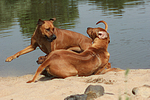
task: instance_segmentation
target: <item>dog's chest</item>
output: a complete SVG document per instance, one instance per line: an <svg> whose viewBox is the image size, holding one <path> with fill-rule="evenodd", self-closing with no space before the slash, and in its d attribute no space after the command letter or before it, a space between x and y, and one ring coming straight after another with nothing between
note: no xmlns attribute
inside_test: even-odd
<svg viewBox="0 0 150 100"><path fill-rule="evenodd" d="M48 42L45 38L41 37L43 38L38 39L40 38L36 39L36 40L40 49L47 54L49 54L51 51L51 42Z"/></svg>
<svg viewBox="0 0 150 100"><path fill-rule="evenodd" d="M99 55L99 58L101 62L100 66L102 66L106 64L107 63L108 63L110 55L108 52L104 52L103 54Z"/></svg>

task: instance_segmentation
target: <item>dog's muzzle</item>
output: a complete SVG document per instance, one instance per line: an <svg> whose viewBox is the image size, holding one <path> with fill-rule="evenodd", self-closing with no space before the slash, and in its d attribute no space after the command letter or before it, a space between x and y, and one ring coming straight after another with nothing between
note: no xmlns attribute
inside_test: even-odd
<svg viewBox="0 0 150 100"><path fill-rule="evenodd" d="M56 39L56 35L54 33L53 35L49 37L45 35L45 37L47 40L47 41L51 42Z"/></svg>

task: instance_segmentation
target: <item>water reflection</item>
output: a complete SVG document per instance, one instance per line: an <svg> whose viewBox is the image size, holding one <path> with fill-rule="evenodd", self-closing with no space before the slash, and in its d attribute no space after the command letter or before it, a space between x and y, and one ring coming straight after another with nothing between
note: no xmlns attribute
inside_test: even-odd
<svg viewBox="0 0 150 100"><path fill-rule="evenodd" d="M37 20L40 18L44 20L47 20L53 17L55 17L58 19L57 20L54 24L55 26L60 28L69 29L74 28L78 18L79 18L78 9L78 4L87 3L92 6L96 6L96 8L89 9L92 11L95 10L102 10L103 14L102 16L107 16L111 15L118 16L122 16L125 11L124 12L124 8L128 6L128 8L133 7L134 7L137 5L143 5L144 3L144 1L138 0L78 0L80 1L72 0L27 0L1 0L0 3L0 30L3 30L8 29L13 25L14 19L15 18L19 19L17 21L20 23L21 29L22 34L28 38L30 38L33 33L36 26Z"/></svg>
<svg viewBox="0 0 150 100"><path fill-rule="evenodd" d="M51 18L56 17L57 19L57 20L54 24L57 28L58 26L61 28L68 28L66 29L72 28L75 26L76 20L79 16L78 14L77 1L69 0L44 0L46 1L40 0L1 0L0 3L0 24L0 30L2 30L6 28L9 29L9 27L11 27L14 20L14 18L18 18L19 24L20 22L21 30L22 34L28 38L30 38L34 31L38 20L40 18L44 20L48 20Z"/></svg>
<svg viewBox="0 0 150 100"><path fill-rule="evenodd" d="M118 16L122 16L125 11L124 12L124 8L127 8L125 7L129 8L136 7L138 5L143 5L145 2L143 0L80 0L81 3L85 3L85 1L90 5L92 6L93 5L97 7L95 8L89 9L92 10L102 10L103 14L102 16L107 16L111 15Z"/></svg>

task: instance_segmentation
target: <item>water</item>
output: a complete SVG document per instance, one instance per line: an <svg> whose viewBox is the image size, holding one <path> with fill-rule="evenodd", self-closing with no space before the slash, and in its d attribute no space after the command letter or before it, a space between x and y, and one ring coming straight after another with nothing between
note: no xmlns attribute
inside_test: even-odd
<svg viewBox="0 0 150 100"><path fill-rule="evenodd" d="M83 34L87 36L86 31L86 27L100 27L104 28L104 24L95 25L96 21L103 20L108 23L108 31L110 34L111 41L109 45L108 50L110 53L110 62L112 63L112 67L116 67L124 69L130 68L134 69L145 68L150 68L150 27L150 0L43 0L0 0L0 77L13 76L19 76L29 74L34 74L39 65L37 65L35 61L36 61L38 57L44 55L44 54L40 49L36 49L36 50L30 53L23 55L16 59L11 62L5 62L5 59L28 46L30 43L30 39L35 29L37 22L39 18L43 20L48 20L51 18L56 17L57 19L54 23L55 26L59 28L66 29L78 32Z"/></svg>

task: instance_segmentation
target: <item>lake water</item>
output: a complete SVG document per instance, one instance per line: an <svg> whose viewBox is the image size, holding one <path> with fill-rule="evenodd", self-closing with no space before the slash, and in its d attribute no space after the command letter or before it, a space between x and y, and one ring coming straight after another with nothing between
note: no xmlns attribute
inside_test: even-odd
<svg viewBox="0 0 150 100"><path fill-rule="evenodd" d="M146 68L150 68L150 0L0 0L0 77L13 76L19 76L29 74L34 74L37 69L39 65L37 65L35 61L36 61L38 57L44 55L44 54L40 49L36 49L36 50L27 54L23 55L16 59L11 62L5 62L5 59L10 56L30 45L30 39L35 29L38 19L47 20L56 16L57 20L53 24L58 28L66 29L78 32L83 34L87 36L86 31L87 27L100 27L104 28L104 24L95 25L96 21L103 20L108 23L108 31L110 34L111 41L109 45L108 50L110 54L110 62L112 63L112 67L116 67L124 69L131 68L137 69L141 68L145 69Z"/></svg>

